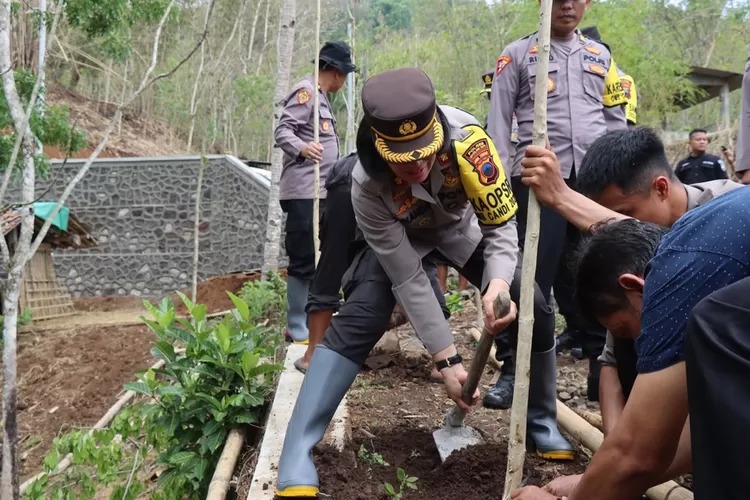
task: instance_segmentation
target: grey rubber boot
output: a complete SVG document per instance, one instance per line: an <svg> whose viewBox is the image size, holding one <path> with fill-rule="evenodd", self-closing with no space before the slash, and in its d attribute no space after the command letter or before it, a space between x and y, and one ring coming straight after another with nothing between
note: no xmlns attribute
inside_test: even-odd
<svg viewBox="0 0 750 500"><path fill-rule="evenodd" d="M528 413L527 427L530 447L542 458L556 460L572 460L576 457L574 449L558 430L556 415L556 351L554 347L545 352L531 353L531 362Z"/></svg>
<svg viewBox="0 0 750 500"><path fill-rule="evenodd" d="M316 497L318 493L319 481L312 457L312 451L316 444L320 442L339 404L354 380L359 370L359 365L322 345L318 345L315 350L301 388L288 426L278 467L278 478L276 495L280 497Z"/></svg>
<svg viewBox="0 0 750 500"><path fill-rule="evenodd" d="M305 343L308 339L309 334L307 324L307 317L305 309L308 299L309 290L312 281L296 277L290 276L287 279L287 330L293 341L297 343Z"/></svg>

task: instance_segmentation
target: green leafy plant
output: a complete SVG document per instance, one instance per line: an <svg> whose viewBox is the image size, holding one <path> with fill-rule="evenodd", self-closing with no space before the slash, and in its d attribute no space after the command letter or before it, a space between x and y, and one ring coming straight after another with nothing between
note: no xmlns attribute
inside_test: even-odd
<svg viewBox="0 0 750 500"><path fill-rule="evenodd" d="M155 443L163 442L169 444L160 455L158 461L168 468L160 478L163 489L204 496L213 470L219 458L220 448L230 429L239 425L259 423L261 410L272 389L275 375L283 365L267 362L273 358L281 340L278 334L267 328L255 326L248 303L230 293L230 297L236 308L219 322L207 322L205 304L194 305L184 294L180 297L190 313L190 319L176 318L175 309L167 298L157 307L146 301L144 305L155 319L144 320L159 340L151 350L153 356L165 362L163 369L145 371L138 381L126 385L126 389L152 397L155 403L143 407L153 419L155 431L149 439ZM175 349L176 345L184 345L185 355L179 355Z"/></svg>
<svg viewBox="0 0 750 500"><path fill-rule="evenodd" d="M412 490L418 490L417 482L420 478L407 475L403 468L398 467L397 470L397 478L398 482L397 484L398 490L389 482L384 482L384 488L386 493L395 500L401 500L409 489Z"/></svg>
<svg viewBox="0 0 750 500"><path fill-rule="evenodd" d="M263 408L273 388L275 376L283 366L272 362L282 341L277 331L257 326L247 302L230 293L235 308L218 321L208 321L205 305L192 303L185 295L178 294L190 313L189 318L178 318L172 302L166 298L156 305L143 301L152 318L143 320L158 338L150 352L165 364L159 370L149 369L140 373L137 381L126 384L125 388L145 397L143 401L122 411L108 429L70 433L56 440L51 452L45 460L45 474L26 491L26 499L92 499L100 486L112 486L110 498L135 498L145 490L145 484L138 483L137 472L143 466L147 453L154 452L163 471L158 480L158 488L150 497L158 499L204 498L228 431L237 426L259 424ZM52 475L60 459L68 453L73 453L73 465L64 474Z"/></svg>
<svg viewBox="0 0 750 500"><path fill-rule="evenodd" d="M66 107L49 106L45 109L43 117L37 109L32 112L30 119L30 128L33 134L42 144L58 147L61 151L71 153L78 151L87 145L83 131L70 125L69 111ZM8 130L8 133L0 133L0 169L5 169L9 164L16 139L16 135L13 129L13 121L2 89L0 89L0 130ZM36 78L32 72L24 69L20 69L14 72L15 83L20 98L25 110L31 97ZM49 168L49 163L43 155L35 155L35 166L40 175L46 175ZM22 155L19 155L13 168L22 168Z"/></svg>
<svg viewBox="0 0 750 500"><path fill-rule="evenodd" d="M144 463L147 450L146 446L131 446L127 440L139 437L146 423L136 408L126 408L117 415L110 427L91 431L77 430L56 438L53 442L52 448L43 461L43 475L25 491L24 498L28 500L39 500L49 498L64 500L85 499L94 498L99 488L112 486L111 499L134 500L145 491L145 483L132 479ZM71 466L61 474L53 475L52 473L67 454L71 454ZM128 464L127 471L130 475L123 475L124 464Z"/></svg>
<svg viewBox="0 0 750 500"><path fill-rule="evenodd" d="M461 292L456 291L449 294L446 298L446 304L450 311L452 315L453 314L463 311L464 307L463 302L463 297Z"/></svg>
<svg viewBox="0 0 750 500"><path fill-rule="evenodd" d="M283 326L286 322L286 283L276 272L268 272L265 280L259 280L249 281L244 284L239 295L242 300L247 303L250 308L250 316L257 321L267 320Z"/></svg>
<svg viewBox="0 0 750 500"><path fill-rule="evenodd" d="M358 457L363 460L373 465L388 467L391 465L387 462L386 462L382 455L374 451L370 451L362 444L358 451Z"/></svg>

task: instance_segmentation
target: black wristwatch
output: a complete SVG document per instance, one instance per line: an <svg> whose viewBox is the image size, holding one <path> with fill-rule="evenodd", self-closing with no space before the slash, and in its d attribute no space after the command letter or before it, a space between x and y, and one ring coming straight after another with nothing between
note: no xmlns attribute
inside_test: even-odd
<svg viewBox="0 0 750 500"><path fill-rule="evenodd" d="M435 366L438 371L440 371L445 368L458 364L462 363L462 357L458 354L455 355L440 361L435 362Z"/></svg>

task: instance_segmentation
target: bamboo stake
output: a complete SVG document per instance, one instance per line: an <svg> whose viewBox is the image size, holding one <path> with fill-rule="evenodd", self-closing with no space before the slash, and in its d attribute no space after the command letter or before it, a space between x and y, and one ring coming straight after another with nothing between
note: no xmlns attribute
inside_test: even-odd
<svg viewBox="0 0 750 500"><path fill-rule="evenodd" d="M509 439L508 458L503 499L509 499L511 491L521 486L526 449L526 431L528 407L531 345L534 319L533 311L537 252L540 228L540 208L533 191L529 190L527 224L523 254L519 316L519 329L516 353L516 372ZM547 140L547 90L551 29L551 18L552 0L542 0L541 5L538 38L538 58L535 88L534 120L533 125L532 144L544 147Z"/></svg>
<svg viewBox="0 0 750 500"><path fill-rule="evenodd" d="M319 59L320 45L321 7L320 0L317 0L316 43L316 48L314 82L314 141L317 145L319 141L319 108L320 104L319 99L319 73L320 57ZM320 210L319 206L320 202L320 163L314 160L314 182L313 225L313 237L316 268L319 258L319 216Z"/></svg>
<svg viewBox="0 0 750 500"><path fill-rule="evenodd" d="M200 249L200 230L201 203L203 186L204 172L208 162L207 158L202 153L201 157L197 182L195 203L194 238L193 258L191 292L191 299L194 304L197 300L198 273Z"/></svg>
<svg viewBox="0 0 750 500"><path fill-rule="evenodd" d="M227 438L221 455L211 480L207 494L206 500L224 500L229 489L231 479L239 456L245 441L244 433L239 429L235 428L230 431Z"/></svg>

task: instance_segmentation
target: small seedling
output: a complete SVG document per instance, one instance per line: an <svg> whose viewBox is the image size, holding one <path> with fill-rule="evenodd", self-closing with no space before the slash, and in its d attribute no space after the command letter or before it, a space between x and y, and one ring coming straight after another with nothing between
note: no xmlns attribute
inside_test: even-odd
<svg viewBox="0 0 750 500"><path fill-rule="evenodd" d="M463 298L460 292L456 291L449 294L446 298L446 304L451 314L455 314L464 310L463 302Z"/></svg>
<svg viewBox="0 0 750 500"><path fill-rule="evenodd" d="M384 488L387 494L394 500L402 500L405 494L407 489L418 490L417 484L419 477L409 476L400 466L397 470L398 490L389 482L384 483Z"/></svg>
<svg viewBox="0 0 750 500"><path fill-rule="evenodd" d="M364 445L361 445L358 451L359 458L373 465L381 466L385 467L389 467L390 465L380 454L373 451L371 452L366 449Z"/></svg>

